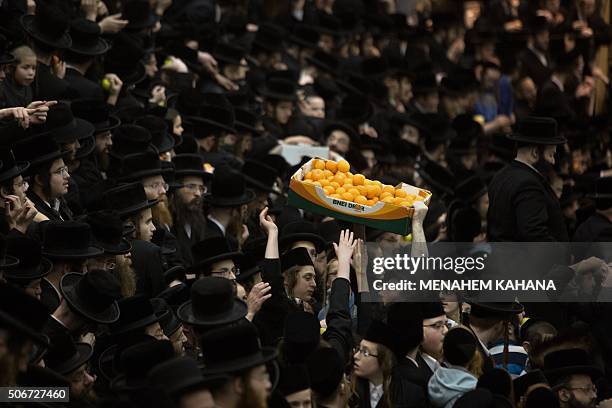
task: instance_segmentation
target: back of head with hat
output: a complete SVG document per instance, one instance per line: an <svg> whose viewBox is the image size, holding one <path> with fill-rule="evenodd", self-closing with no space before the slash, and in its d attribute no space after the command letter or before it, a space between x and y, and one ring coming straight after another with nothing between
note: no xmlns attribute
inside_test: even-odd
<svg viewBox="0 0 612 408"><path fill-rule="evenodd" d="M123 299L118 302L120 312L119 319L110 325L111 332L114 334L123 334L128 332L143 331L149 326L159 321L159 317L155 313L152 304L149 299L141 295L138 295Z"/></svg>
<svg viewBox="0 0 612 408"><path fill-rule="evenodd" d="M244 178L242 174L235 171L226 166L221 166L214 171L211 187L211 193L206 198L207 203L214 207L237 207L248 203L254 199L254 192L246 187Z"/></svg>
<svg viewBox="0 0 612 408"><path fill-rule="evenodd" d="M342 360L335 349L331 348L319 348L310 355L307 360L307 365L311 388L315 395L323 399L330 397L339 387L344 375L343 364Z"/></svg>
<svg viewBox="0 0 612 408"><path fill-rule="evenodd" d="M397 331L401 338L401 344L404 350L399 350L399 354L404 356L409 352L413 350L420 345L423 340L423 319L421 310L418 304L410 303L394 303L387 309L387 321L388 325Z"/></svg>
<svg viewBox="0 0 612 408"><path fill-rule="evenodd" d="M61 144L73 143L77 140L81 140L93 135L94 129L93 125L85 120L80 118L75 118L69 105L65 103L59 103L50 107L47 116L46 122L35 131L39 134L46 134L47 137L51 137L56 143Z"/></svg>
<svg viewBox="0 0 612 408"><path fill-rule="evenodd" d="M593 382L601 376L602 372L598 366L594 365L587 351L579 348L573 348L569 349L564 349L548 353L544 358L544 374L552 386L559 385L571 375L577 375L581 374L590 376Z"/></svg>
<svg viewBox="0 0 612 408"><path fill-rule="evenodd" d="M172 345L168 340L152 340L136 344L127 348L121 353L120 362L121 370L123 373L113 380L110 387L117 392L132 392L136 390L146 388L147 384L147 375L150 370L157 365L175 357Z"/></svg>
<svg viewBox="0 0 612 408"><path fill-rule="evenodd" d="M149 147L152 139L150 132L141 126L128 124L124 124L113 130L113 144L111 152L114 155L122 157L131 154L143 152Z"/></svg>
<svg viewBox="0 0 612 408"><path fill-rule="evenodd" d="M461 366L465 366L473 359L478 347L478 341L472 333L467 329L463 327L456 327L448 332L444 339L443 347L444 357L446 361L452 365Z"/></svg>
<svg viewBox="0 0 612 408"><path fill-rule="evenodd" d="M50 221L46 223L42 229L43 233L43 255L52 259L83 259L92 258L103 254L103 250L93 245L90 226L84 222L74 221Z"/></svg>
<svg viewBox="0 0 612 408"><path fill-rule="evenodd" d="M507 136L512 140L519 143L519 145L557 145L566 143L567 139L558 133L557 121L555 119L548 117L543 117L529 116L518 122L517 131Z"/></svg>
<svg viewBox="0 0 612 408"><path fill-rule="evenodd" d="M41 246L40 242L26 236L18 235L9 235L7 238L7 253L16 257L19 261L19 265L4 271L4 278L8 281L23 286L27 285L33 280L39 279L47 275L52 270L52 263L41 255Z"/></svg>
<svg viewBox="0 0 612 408"><path fill-rule="evenodd" d="M380 320L373 320L365 334L364 339L365 340L387 347L397 358L405 357L405 347L402 343L402 339L399 335L399 332L388 324Z"/></svg>
<svg viewBox="0 0 612 408"><path fill-rule="evenodd" d="M65 49L71 46L72 40L68 32L70 23L69 17L57 7L50 3L42 2L36 6L36 14L24 14L21 19L21 25L28 35L35 40L35 43L40 44L49 50L58 49Z"/></svg>
<svg viewBox="0 0 612 408"><path fill-rule="evenodd" d="M7 283L0 283L0 328L7 329L9 333L17 338L23 336L34 341L38 344L45 346L49 344L48 338L41 333L49 317L49 311L40 301L21 290Z"/></svg>
<svg viewBox="0 0 612 408"><path fill-rule="evenodd" d="M310 387L310 382L307 367L302 364L297 365L283 366L280 371L280 381L278 386L281 393L285 397L298 392L308 390Z"/></svg>
<svg viewBox="0 0 612 408"><path fill-rule="evenodd" d="M151 387L162 389L168 394L173 397L177 397L199 389L205 389L213 386L223 380L224 376L206 376L206 372L201 369L193 358L185 356L181 356L167 360L157 365L150 370L148 374L148 382Z"/></svg>
<svg viewBox="0 0 612 408"><path fill-rule="evenodd" d="M493 394L497 394L506 397L510 397L512 392L512 379L510 375L506 370L499 368L493 368L483 373L478 379L477 388L484 388L490 390Z"/></svg>
<svg viewBox="0 0 612 408"><path fill-rule="evenodd" d="M283 342L283 350L284 358L287 364L302 364L315 349L319 346L320 340L320 325L317 319L311 313L298 311L288 314L285 320Z"/></svg>
<svg viewBox="0 0 612 408"><path fill-rule="evenodd" d="M293 267L308 266L314 266L312 259L309 254L307 249L302 247L298 247L290 250L283 254L281 258L281 267L282 271L286 271Z"/></svg>

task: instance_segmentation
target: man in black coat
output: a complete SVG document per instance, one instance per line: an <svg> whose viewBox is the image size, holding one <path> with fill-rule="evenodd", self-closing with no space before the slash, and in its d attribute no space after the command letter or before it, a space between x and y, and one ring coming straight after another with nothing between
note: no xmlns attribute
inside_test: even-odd
<svg viewBox="0 0 612 408"><path fill-rule="evenodd" d="M597 209L595 213L585 220L577 229L573 237L572 241L578 243L582 243L599 242L603 241L604 231L609 231L612 227L612 177L602 177L596 181L596 194L591 197L595 199ZM574 252L578 260L586 258L589 244L579 245L574 246Z"/></svg>
<svg viewBox="0 0 612 408"><path fill-rule="evenodd" d="M539 89L551 75L551 63L549 55L549 42L550 38L548 24L545 18L539 16L534 18L530 25L530 35L528 41L527 49L521 54L520 59L522 70L522 74L531 78Z"/></svg>
<svg viewBox="0 0 612 408"><path fill-rule="evenodd" d="M487 216L489 241L555 242L567 242L569 239L558 200L554 192L544 177L535 167L538 163L545 162L553 164L557 145L565 143L567 139L557 134L557 125L555 119L539 117L529 117L520 122L518 132L511 135L510 139L516 141L518 149L515 159L494 177L489 187L490 204Z"/></svg>

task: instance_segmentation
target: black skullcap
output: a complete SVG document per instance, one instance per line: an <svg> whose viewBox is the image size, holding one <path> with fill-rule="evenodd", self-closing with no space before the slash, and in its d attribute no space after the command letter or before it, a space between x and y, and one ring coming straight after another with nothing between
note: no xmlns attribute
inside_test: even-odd
<svg viewBox="0 0 612 408"><path fill-rule="evenodd" d="M510 396L512 388L512 379L506 370L499 368L494 368L484 372L478 380L477 388L484 388L490 390L494 394L501 395L505 397Z"/></svg>
<svg viewBox="0 0 612 408"><path fill-rule="evenodd" d="M294 365L282 367L280 371L279 391L285 396L287 396L310 388L310 383L308 371L305 365L299 364L301 365Z"/></svg>
<svg viewBox="0 0 612 408"><path fill-rule="evenodd" d="M326 398L330 396L338 388L343 376L343 362L335 349L331 348L320 348L310 355L307 360L307 366L310 379L311 389L321 397Z"/></svg>
<svg viewBox="0 0 612 408"><path fill-rule="evenodd" d="M466 329L461 327L457 327L449 331L444 338L443 347L444 359L453 365L463 366L466 364L472 359L477 349L477 340L471 332Z"/></svg>
<svg viewBox="0 0 612 408"><path fill-rule="evenodd" d="M423 320L437 317L445 315L445 311L441 302L426 302L421 304L421 312Z"/></svg>

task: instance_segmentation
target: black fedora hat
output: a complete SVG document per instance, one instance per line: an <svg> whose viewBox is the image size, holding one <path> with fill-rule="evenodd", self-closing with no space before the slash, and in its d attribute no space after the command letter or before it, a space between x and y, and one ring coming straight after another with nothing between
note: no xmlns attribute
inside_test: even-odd
<svg viewBox="0 0 612 408"><path fill-rule="evenodd" d="M115 115L111 114L108 104L103 100L95 98L82 98L80 99L76 99L71 102L71 109L75 117L86 120L94 126L94 134L95 134L114 129L122 123L120 121Z"/></svg>
<svg viewBox="0 0 612 408"><path fill-rule="evenodd" d="M12 150L6 147L0 147L0 160L1 164L0 169L0 182L7 181L20 175L24 173L29 167L29 163L24 161L20 162L16 162L15 157Z"/></svg>
<svg viewBox="0 0 612 408"><path fill-rule="evenodd" d="M52 259L83 259L95 257L103 254L103 249L92 245L91 227L86 223L75 221L50 221L43 226L43 247L42 254Z"/></svg>
<svg viewBox="0 0 612 408"><path fill-rule="evenodd" d="M254 136L259 136L262 132L256 128L258 120L258 116L250 110L241 108L236 106L234 110L235 118L235 129L239 132L246 132L250 133Z"/></svg>
<svg viewBox="0 0 612 408"><path fill-rule="evenodd" d="M93 56L101 55L107 52L110 47L108 43L101 38L101 31L98 24L84 18L77 18L71 22L70 33L72 40L72 45L68 48L71 52L82 55Z"/></svg>
<svg viewBox="0 0 612 408"><path fill-rule="evenodd" d="M14 144L13 151L16 160L23 162L26 161L30 163L30 168L26 170L25 174L29 174L38 166L42 164L51 162L62 157L65 153L61 151L59 145L51 138L44 135L38 135Z"/></svg>
<svg viewBox="0 0 612 408"><path fill-rule="evenodd" d="M119 311L119 319L110 324L111 333L115 335L120 335L128 332L142 330L154 323L159 322L159 318L154 311L151 301L143 295L136 295L118 301Z"/></svg>
<svg viewBox="0 0 612 408"><path fill-rule="evenodd" d="M145 178L164 174L164 169L162 169L161 161L158 155L150 150L142 153L131 154L124 157L121 171L121 175L118 179L121 181L126 182L139 181Z"/></svg>
<svg viewBox="0 0 612 408"><path fill-rule="evenodd" d="M145 55L145 51L136 39L130 37L124 33L119 33L116 37L110 50L105 54L104 65L105 72L112 72L119 76L123 84L123 86L127 88L144 80L146 76L145 65L141 62Z"/></svg>
<svg viewBox="0 0 612 408"><path fill-rule="evenodd" d="M322 134L326 139L334 131L338 130L346 133L350 140L355 146L359 146L360 142L359 136L353 127L343 121L335 120L337 121L327 121L323 129Z"/></svg>
<svg viewBox="0 0 612 408"><path fill-rule="evenodd" d="M364 340L369 341L383 345L393 352L398 358L401 356L400 352L406 348L402 343L402 339L397 330L381 320L373 320L365 333Z"/></svg>
<svg viewBox="0 0 612 408"><path fill-rule="evenodd" d="M476 317L491 318L508 319L517 314L522 312L524 309L523 305L517 302L482 302L470 301L472 300L466 296L465 301L471 305L470 314Z"/></svg>
<svg viewBox="0 0 612 408"><path fill-rule="evenodd" d="M58 49L65 49L71 47L72 41L69 32L70 21L68 16L62 12L59 8L47 3L42 3L37 6L35 15L23 15L21 18L21 24L24 30L29 36L46 45Z"/></svg>
<svg viewBox="0 0 612 408"><path fill-rule="evenodd" d="M165 301L173 310L177 310L179 306L180 306L186 302L190 299L190 286L182 282L170 287L165 289L156 296Z"/></svg>
<svg viewBox="0 0 612 408"><path fill-rule="evenodd" d="M123 124L113 130L113 144L111 154L121 157L130 154L140 153L148 149L152 141L152 137L149 131L145 127L129 124Z"/></svg>
<svg viewBox="0 0 612 408"><path fill-rule="evenodd" d="M367 98L363 98L361 95L349 94L343 98L341 105L336 113L336 119L344 122L355 124L361 124L369 120L373 113L373 107Z"/></svg>
<svg viewBox="0 0 612 408"><path fill-rule="evenodd" d="M127 30L138 30L151 27L159 21L160 17L154 13L148 0L130 0L123 3L121 19L128 20Z"/></svg>
<svg viewBox="0 0 612 408"><path fill-rule="evenodd" d="M404 356L409 352L417 347L423 340L423 319L419 305L411 303L394 303L387 309L387 322L389 326L396 330L401 338L400 347L398 346L399 354Z"/></svg>
<svg viewBox="0 0 612 408"><path fill-rule="evenodd" d="M93 237L93 241L96 246L102 248L105 254L114 255L120 255L129 253L132 248L131 244L124 237L124 225L118 213L106 210L104 211L93 212L86 215L83 220L90 226Z"/></svg>
<svg viewBox="0 0 612 408"><path fill-rule="evenodd" d="M586 196L595 200L597 208L601 210L604 210L612 207L612 177L601 177L596 180L595 189L595 194L590 194Z"/></svg>
<svg viewBox="0 0 612 408"><path fill-rule="evenodd" d="M280 371L278 389L282 395L286 396L305 390L310 390L310 382L307 369L305 364L293 364L289 366L282 366Z"/></svg>
<svg viewBox="0 0 612 408"><path fill-rule="evenodd" d="M252 187L257 190L273 193L277 193L273 188L275 182L278 176L278 174L275 169L259 161L247 159L244 164L241 170L248 186Z"/></svg>
<svg viewBox="0 0 612 408"><path fill-rule="evenodd" d="M39 345L48 346L49 342L49 338L41 333L49 317L49 311L42 302L10 284L0 282L0 326L8 328L28 337Z"/></svg>
<svg viewBox="0 0 612 408"><path fill-rule="evenodd" d="M0 235L0 271L7 270L19 266L19 259L13 256L7 255L7 243L5 237L2 235Z"/></svg>
<svg viewBox="0 0 612 408"><path fill-rule="evenodd" d="M142 126L148 130L152 138L151 142L156 148L160 154L167 152L174 148L175 144L174 138L168 133L168 128L166 123L163 119L153 115L146 115L137 119L132 123L135 125Z"/></svg>
<svg viewBox="0 0 612 408"><path fill-rule="evenodd" d="M202 177L206 181L212 179L212 174L204 170L204 163L201 156L197 154L178 154L171 160L175 166L175 178L179 178L187 176L193 176Z"/></svg>
<svg viewBox="0 0 612 408"><path fill-rule="evenodd" d="M202 327L211 327L223 325L239 321L247 315L247 305L242 301L236 298L234 294L234 287L231 281L225 278L217 277L205 277L198 280L192 285L190 295L190 300L181 305L177 311L177 315L182 322L195 326Z"/></svg>
<svg viewBox="0 0 612 408"><path fill-rule="evenodd" d="M297 99L296 92L296 84L288 79L278 78L271 78L260 88L259 93L263 96L270 99L274 100L287 101L294 101Z"/></svg>
<svg viewBox="0 0 612 408"><path fill-rule="evenodd" d="M517 142L539 145L555 145L567 143L567 139L563 136L558 134L557 124L557 120L547 117L533 117L527 117L520 121L518 123L516 132L511 133L508 137L510 139Z"/></svg>
<svg viewBox="0 0 612 408"><path fill-rule="evenodd" d="M239 45L231 43L225 42L220 42L216 44L216 45L212 53L213 57L217 60L223 63L233 65L241 65L246 66L246 64L243 60L247 54L247 50Z"/></svg>
<svg viewBox="0 0 612 408"><path fill-rule="evenodd" d="M191 251L194 259L192 265L186 270L189 272L199 272L208 275L210 271L206 270L210 265L217 262L230 259L235 261L237 263L242 256L242 253L237 251L232 251L227 241L224 237L214 236L205 239L193 245Z"/></svg>
<svg viewBox="0 0 612 408"><path fill-rule="evenodd" d="M307 56L306 59L307 62L316 67L327 73L336 74L338 70L340 62L336 56L328 53L321 50L317 50L311 56Z"/></svg>
<svg viewBox="0 0 612 408"><path fill-rule="evenodd" d="M554 351L547 354L544 358L544 374L552 386L558 385L559 380L570 375L584 374L590 376L594 381L603 375L600 368L594 365L587 351L579 348L573 348Z"/></svg>
<svg viewBox="0 0 612 408"><path fill-rule="evenodd" d="M239 283L243 283L249 281L250 278L257 274L261 272L261 269L257 262L259 258L254 252L245 251L243 255L239 261L240 268L236 275L236 281Z"/></svg>
<svg viewBox="0 0 612 408"><path fill-rule="evenodd" d="M292 32L288 39L291 42L300 46L304 48L316 49L318 46L320 34L319 33L314 26L301 23L297 23L294 27Z"/></svg>
<svg viewBox="0 0 612 408"><path fill-rule="evenodd" d="M17 382L21 387L64 387L68 388L70 384L66 378L50 368L29 364L26 371L19 374Z"/></svg>
<svg viewBox="0 0 612 408"><path fill-rule="evenodd" d="M113 380L110 385L112 390L116 392L132 392L138 390L143 390L148 386L147 375L150 370L157 365L174 357L174 350L172 344L167 340L152 340L139 343L126 348L120 355L120 365L122 373Z"/></svg>
<svg viewBox="0 0 612 408"><path fill-rule="evenodd" d="M93 348L90 344L81 342L75 343L71 336L67 332L59 332L52 337L51 345L44 357L45 366L60 374L65 376L71 373L89 361L93 354Z"/></svg>
<svg viewBox="0 0 612 408"><path fill-rule="evenodd" d="M168 304L165 299L161 298L151 298L150 301L156 314L159 319L160 325L165 335L169 338L181 328L182 328L182 322L179 320L174 311Z"/></svg>
<svg viewBox="0 0 612 408"><path fill-rule="evenodd" d="M283 42L285 35L283 28L275 24L269 23L264 23L260 25L253 41L252 51L256 51L260 49L269 52L280 52L283 48Z"/></svg>
<svg viewBox="0 0 612 408"><path fill-rule="evenodd" d="M275 359L277 355L276 349L269 347L262 347L255 326L251 323L243 324L225 327L213 330L205 334L201 341L201 346L203 354L204 369L211 374L222 373L234 373L252 367L267 363Z"/></svg>
<svg viewBox="0 0 612 408"><path fill-rule="evenodd" d="M292 243L300 241L305 241L312 242L315 246L318 253L325 249L325 242L321 236L317 234L316 228L314 226L311 222L304 220L297 221L291 222L283 226L281 230L279 246L284 249L288 249Z"/></svg>
<svg viewBox="0 0 612 408"><path fill-rule="evenodd" d="M337 351L332 348L319 348L312 353L307 359L307 367L310 380L311 389L323 398L329 397L337 390L344 375L344 364Z"/></svg>
<svg viewBox="0 0 612 408"><path fill-rule="evenodd" d="M180 356L166 361L155 366L148 374L148 382L151 387L162 389L168 394L172 396L179 396L184 393L199 389L205 389L220 384L228 378L222 375L206 375L206 370L202 370L198 364L192 357Z"/></svg>
<svg viewBox="0 0 612 408"><path fill-rule="evenodd" d="M118 320L120 313L117 301L121 296L120 285L116 277L104 270L92 270L85 274L75 273L71 273L64 275L60 283L60 290L64 298L68 303L72 310L92 321L103 324L109 324Z"/></svg>
<svg viewBox="0 0 612 408"><path fill-rule="evenodd" d="M314 266L314 265L310 256L307 249L302 247L296 247L298 248L291 249L285 252L281 257L281 269L283 272L293 267L298 266Z"/></svg>
<svg viewBox="0 0 612 408"><path fill-rule="evenodd" d="M37 134L44 134L48 137L51 137L57 144L70 143L93 135L94 131L93 125L85 120L80 118L75 118L69 105L64 103L59 103L49 108L45 123L37 128Z"/></svg>
<svg viewBox="0 0 612 408"><path fill-rule="evenodd" d="M518 377L513 380L513 385L515 400L517 402L524 396L529 388L530 387L536 384L544 384L548 385L548 381L544 374L541 370L537 369L528 372Z"/></svg>
<svg viewBox="0 0 612 408"><path fill-rule="evenodd" d="M254 199L255 195L253 191L246 188L244 176L240 173L233 170L226 166L215 169L211 185L211 192L205 199L208 204L214 207L236 207L250 202Z"/></svg>
<svg viewBox="0 0 612 408"><path fill-rule="evenodd" d="M209 134L219 130L234 133L236 131L234 127L235 121L235 116L233 107L226 97L220 94L208 93L203 95L204 101L200 106L198 116L189 116L189 120L194 126L194 136L196 139L208 136Z"/></svg>
<svg viewBox="0 0 612 408"><path fill-rule="evenodd" d="M20 261L17 267L4 271L4 277L8 282L25 283L47 276L53 266L51 262L42 256L40 242L25 236L17 235L9 235L6 240L7 246L7 253L15 257Z"/></svg>
<svg viewBox="0 0 612 408"><path fill-rule="evenodd" d="M415 95L419 95L424 94L433 93L438 91L438 85L434 72L427 70L429 71L417 71L411 83L413 92Z"/></svg>
<svg viewBox="0 0 612 408"><path fill-rule="evenodd" d="M145 193L144 188L141 183L135 182L137 183L126 184L107 190L104 195L106 209L111 209L117 211L122 219L138 213L143 210L155 206L158 202L158 200L148 200Z"/></svg>
<svg viewBox="0 0 612 408"><path fill-rule="evenodd" d="M7 65L12 63L15 62L15 57L11 54L8 51L8 41L6 37L4 35L0 34L0 65Z"/></svg>

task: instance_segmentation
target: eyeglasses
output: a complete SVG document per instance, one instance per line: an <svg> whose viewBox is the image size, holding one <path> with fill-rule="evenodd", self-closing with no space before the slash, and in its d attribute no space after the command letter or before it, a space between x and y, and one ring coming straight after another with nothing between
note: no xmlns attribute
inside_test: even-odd
<svg viewBox="0 0 612 408"><path fill-rule="evenodd" d="M240 271L241 270L237 267L232 267L234 268L228 269L225 268L217 271L211 271L211 275L225 277L229 277L231 273L235 276L239 275Z"/></svg>
<svg viewBox="0 0 612 408"><path fill-rule="evenodd" d="M27 189L29 187L29 183L27 181L23 180L22 181L15 184L14 183L14 188L23 188Z"/></svg>
<svg viewBox="0 0 612 408"><path fill-rule="evenodd" d="M372 354L369 350L361 348L358 348L355 353L356 354L360 354L365 357L378 357L378 355L374 354Z"/></svg>
<svg viewBox="0 0 612 408"><path fill-rule="evenodd" d="M592 386L580 387L569 387L566 389L571 390L579 390L585 393L589 393L590 392L596 394L597 394L597 387L594 385L590 385Z"/></svg>
<svg viewBox="0 0 612 408"><path fill-rule="evenodd" d="M163 182L154 182L156 183L146 184L148 185L143 185L143 187L152 189L153 190L158 190L163 189L164 191L168 191L169 187L169 186L167 183Z"/></svg>
<svg viewBox="0 0 612 408"><path fill-rule="evenodd" d="M191 191L196 191L196 190L203 194L206 193L207 189L206 186L198 184L184 184L180 186L183 187Z"/></svg>
<svg viewBox="0 0 612 408"><path fill-rule="evenodd" d="M52 174L62 176L69 176L68 166L64 166L50 173Z"/></svg>
<svg viewBox="0 0 612 408"><path fill-rule="evenodd" d="M444 327L448 328L446 329L450 328L450 324L447 319L444 321L440 321L432 324L426 325L422 325L425 327L429 327L439 331L439 330L443 330Z"/></svg>

